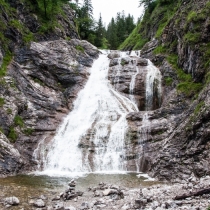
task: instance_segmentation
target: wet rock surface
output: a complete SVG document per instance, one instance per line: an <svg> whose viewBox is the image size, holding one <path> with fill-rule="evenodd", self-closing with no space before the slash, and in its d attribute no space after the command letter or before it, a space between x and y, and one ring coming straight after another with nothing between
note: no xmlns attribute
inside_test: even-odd
<svg viewBox="0 0 210 210"><path fill-rule="evenodd" d="M146 109L146 103L145 105L146 97L146 77L148 70L148 60L144 58L137 56L137 54L133 55L129 55L129 52L111 51L111 53L107 56L111 58L108 78L114 89L118 91L125 96L135 103L139 109L140 110L142 111ZM153 105L151 109L156 109L161 105L156 103L157 99L158 96L155 96L153 100ZM118 58L113 58L114 55L118 55ZM132 81L135 84L131 85Z"/></svg>
<svg viewBox="0 0 210 210"><path fill-rule="evenodd" d="M40 141L48 141L53 137L58 125L64 117L72 108L73 102L78 92L84 87L89 75L89 70L95 58L97 58L99 51L88 42L72 39L71 41L59 40L51 42L46 42L38 43L32 42L29 48L18 49L15 56L8 69L8 75L3 80L3 85L0 90L0 96L5 101L0 109L1 121L0 119L0 126L5 135L1 139L0 154L1 152L0 165L1 176L22 171L27 171L37 167L34 161L33 153ZM4 148L12 148L8 152ZM78 50L79 45L82 50ZM37 159L39 159L39 154L37 154Z"/></svg>
<svg viewBox="0 0 210 210"><path fill-rule="evenodd" d="M38 209L77 210L90 209L94 210L99 209L105 209L109 210L114 209L123 209L127 210L134 209L147 209L156 210L167 209L178 210L185 209L187 210L196 209L202 210L207 209L210 204L210 195L209 193L198 196L190 196L184 199L176 199L176 197L181 195L199 191L200 190L209 188L210 177L209 176L198 179L192 175L189 179L180 183L164 183L147 187L140 186L140 188L129 189L125 187L103 183L101 182L94 187L90 187L84 191L84 194L74 199L64 199L63 192L59 194L57 191L48 191L43 194L28 200L28 202L22 201L15 197L3 198L1 194L1 199L0 205L3 209L11 205L15 205L20 204L16 207L13 207L14 210L23 208L24 209ZM76 190L76 182L72 179L70 184L74 183L74 187ZM56 196L60 198L56 200L51 197ZM2 192L4 192L5 188L2 188ZM67 190L69 193L69 184ZM9 202L14 201L16 202Z"/></svg>
<svg viewBox="0 0 210 210"><path fill-rule="evenodd" d="M206 85L197 98L191 99L181 92L177 91L176 87L179 82L176 72L173 68L167 61L164 56L153 54L153 50L157 47L158 41L154 39L145 45L141 52L141 58L138 56L131 56L131 61L127 64L121 62L121 57L117 57L118 63L113 59L110 62L110 64L115 63L115 65L110 65L109 74L109 80L115 89L137 103L140 112L135 112L127 114L127 121L129 126L125 140L125 151L126 149L125 159L127 162L127 170L138 171L148 172L151 176L159 178L161 180L185 180L190 177L191 173L199 177L209 174L210 169L209 162L209 128L210 124L208 119L210 115L208 110L210 85ZM161 107L157 107L152 111L145 112L145 80L147 73L146 58L151 59L158 67L162 75L162 102ZM136 73L133 93L130 90L132 78ZM166 84L167 78L171 78L170 85ZM143 66L137 66L139 60ZM145 122L145 117L147 118Z"/></svg>

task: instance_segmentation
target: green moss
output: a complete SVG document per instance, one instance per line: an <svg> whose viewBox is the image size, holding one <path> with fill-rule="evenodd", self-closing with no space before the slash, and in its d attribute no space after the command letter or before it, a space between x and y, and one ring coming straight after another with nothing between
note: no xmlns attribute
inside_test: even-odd
<svg viewBox="0 0 210 210"><path fill-rule="evenodd" d="M7 114L12 114L12 109L8 108L7 110Z"/></svg>
<svg viewBox="0 0 210 210"><path fill-rule="evenodd" d="M84 53L84 48L82 46L78 45L74 48L83 53Z"/></svg>
<svg viewBox="0 0 210 210"><path fill-rule="evenodd" d="M164 81L166 85L167 86L169 86L173 83L173 79L170 77L166 77L165 79L164 77Z"/></svg>
<svg viewBox="0 0 210 210"><path fill-rule="evenodd" d="M185 34L184 39L187 43L191 44L195 44L199 42L201 40L201 36L200 32L193 33L191 32L187 32L189 33Z"/></svg>
<svg viewBox="0 0 210 210"><path fill-rule="evenodd" d="M27 128L23 130L24 134L26 134L28 136L33 135L31 134L35 131L34 130L33 128Z"/></svg>
<svg viewBox="0 0 210 210"><path fill-rule="evenodd" d="M0 107L4 107L2 106L6 103L5 102L4 98L1 98L0 96Z"/></svg>
<svg viewBox="0 0 210 210"><path fill-rule="evenodd" d="M183 93L188 97L193 97L191 96L195 95L202 89L203 85L201 83L187 82L182 82L177 85L177 90Z"/></svg>
<svg viewBox="0 0 210 210"><path fill-rule="evenodd" d="M0 132L4 134L4 131L2 127L0 127Z"/></svg>
<svg viewBox="0 0 210 210"><path fill-rule="evenodd" d="M9 138L11 143L15 143L18 137L18 135L15 130L14 127L11 127L9 132L8 137Z"/></svg>
<svg viewBox="0 0 210 210"><path fill-rule="evenodd" d="M34 34L30 32L26 34L24 34L23 39L24 43L30 43L30 42L35 40L34 35Z"/></svg>
<svg viewBox="0 0 210 210"><path fill-rule="evenodd" d="M125 61L123 59L121 62L122 67L123 66L125 65Z"/></svg>
<svg viewBox="0 0 210 210"><path fill-rule="evenodd" d="M155 54L163 54L167 52L167 49L163 46L162 45L157 47L156 47L153 52Z"/></svg>
<svg viewBox="0 0 210 210"><path fill-rule="evenodd" d="M187 17L187 21L190 22L195 20L197 16L197 13L194 11L190 11Z"/></svg>
<svg viewBox="0 0 210 210"><path fill-rule="evenodd" d="M186 74L182 69L178 67L178 56L174 54L170 54L169 56L168 54L167 60L172 66L175 69L179 80L185 82L192 82L192 76L190 74Z"/></svg>
<svg viewBox="0 0 210 210"><path fill-rule="evenodd" d="M157 38L159 38L162 34L165 28L165 27L168 23L168 21L165 22L161 24L160 24L155 36Z"/></svg>
<svg viewBox="0 0 210 210"><path fill-rule="evenodd" d="M14 122L16 126L24 127L22 126L24 126L24 122L21 116L17 115L16 117L15 115Z"/></svg>
<svg viewBox="0 0 210 210"><path fill-rule="evenodd" d="M194 115L198 115L199 111L200 113L201 108L205 106L205 102L203 101L202 101L195 107L194 111Z"/></svg>
<svg viewBox="0 0 210 210"><path fill-rule="evenodd" d="M121 44L119 48L120 50L127 49L131 47L132 47L133 50L141 49L145 44L148 40L147 38L143 38L139 33L139 31L141 27L142 23L139 23L136 28L135 28L127 39Z"/></svg>
<svg viewBox="0 0 210 210"><path fill-rule="evenodd" d="M210 83L210 72L208 72L205 76L205 83L208 84Z"/></svg>
<svg viewBox="0 0 210 210"><path fill-rule="evenodd" d="M44 86L44 83L40 80L37 78L32 79L35 80L33 81L41 85L42 86Z"/></svg>
<svg viewBox="0 0 210 210"><path fill-rule="evenodd" d="M180 92L184 93L187 97L192 97L194 95L198 94L198 93L203 87L204 86L200 83L197 83L193 82L192 76L190 74L186 74L182 69L178 67L178 56L173 54L172 54L167 57L168 62L172 65L175 70L176 70L177 76L180 82L177 86L177 90Z"/></svg>
<svg viewBox="0 0 210 210"><path fill-rule="evenodd" d="M2 65L0 69L0 77L5 76L7 71L7 67L12 59L12 55L8 50L5 56L4 56Z"/></svg>
<svg viewBox="0 0 210 210"><path fill-rule="evenodd" d="M14 19L13 19L9 21L8 25L15 28L20 32L22 32L24 29L23 23L22 25L18 20Z"/></svg>

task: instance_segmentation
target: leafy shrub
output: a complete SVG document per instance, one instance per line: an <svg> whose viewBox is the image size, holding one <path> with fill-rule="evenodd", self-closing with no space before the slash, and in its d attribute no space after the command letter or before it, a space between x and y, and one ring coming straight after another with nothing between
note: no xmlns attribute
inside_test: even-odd
<svg viewBox="0 0 210 210"><path fill-rule="evenodd" d="M205 102L203 101L202 101L195 107L194 111L194 115L197 115L200 111L203 106L205 106Z"/></svg>
<svg viewBox="0 0 210 210"><path fill-rule="evenodd" d="M11 143L15 143L18 137L18 135L15 130L14 127L11 127L9 132L8 137L9 138Z"/></svg>
<svg viewBox="0 0 210 210"><path fill-rule="evenodd" d="M195 20L197 16L197 13L195 11L191 11L188 15L187 17L187 21L190 22Z"/></svg>
<svg viewBox="0 0 210 210"><path fill-rule="evenodd" d="M201 34L198 32L193 33L191 32L187 32L189 33L185 34L184 38L187 43L191 44L195 44L199 42L200 40Z"/></svg>
<svg viewBox="0 0 210 210"><path fill-rule="evenodd" d="M173 80L171 77L167 77L163 79L165 80L164 81L167 86L170 86L172 84Z"/></svg>
<svg viewBox="0 0 210 210"><path fill-rule="evenodd" d="M185 94L186 96L191 97L194 95L195 95L202 89L202 85L201 83L187 82L182 82L177 85L177 90Z"/></svg>
<svg viewBox="0 0 210 210"><path fill-rule="evenodd" d="M23 120L21 116L17 115L16 117L15 115L14 122L16 126L24 127L22 126L24 126L24 124Z"/></svg>
<svg viewBox="0 0 210 210"><path fill-rule="evenodd" d="M27 128L22 131L28 136L30 136L34 131L35 130L31 128Z"/></svg>
<svg viewBox="0 0 210 210"><path fill-rule="evenodd" d="M5 102L4 98L0 98L0 107L2 107L5 103Z"/></svg>
<svg viewBox="0 0 210 210"><path fill-rule="evenodd" d="M159 46L155 48L153 52L155 54L162 54L166 53L167 50L166 49L164 46Z"/></svg>
<svg viewBox="0 0 210 210"><path fill-rule="evenodd" d="M82 46L78 45L75 47L78 51L79 51L83 53L84 53L84 48Z"/></svg>
<svg viewBox="0 0 210 210"><path fill-rule="evenodd" d="M7 110L7 114L12 114L12 109L8 108Z"/></svg>

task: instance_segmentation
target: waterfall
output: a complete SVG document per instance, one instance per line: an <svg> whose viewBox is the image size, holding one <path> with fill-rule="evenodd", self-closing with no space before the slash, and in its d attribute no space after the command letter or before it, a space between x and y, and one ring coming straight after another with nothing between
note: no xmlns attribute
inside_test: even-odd
<svg viewBox="0 0 210 210"><path fill-rule="evenodd" d="M135 96L134 95L134 91L136 78L139 72L138 66L136 66L136 72L133 76L132 74L129 90L129 96L131 100L135 105L136 103Z"/></svg>
<svg viewBox="0 0 210 210"><path fill-rule="evenodd" d="M145 84L146 82L145 88L146 86L145 95L146 103L145 101L146 107L146 111L142 113L143 115L141 126L138 127L137 135L138 137L138 143L140 146L141 147L150 140L151 127L151 123L149 119L149 115L148 115L151 110L153 110L153 105L154 97L157 97L158 99L158 107L160 107L161 103L162 92L161 87L161 74L158 68L154 66L152 62L149 59L148 62L146 79ZM141 160L139 157L135 162L136 162L136 166L137 172L140 172ZM157 93L157 96L153 94Z"/></svg>
<svg viewBox="0 0 210 210"><path fill-rule="evenodd" d="M120 57L118 59L117 72L115 76L114 85L115 83L114 87L115 85L115 89L116 91L119 83L121 72L120 73L121 67L121 61L122 57L126 57L127 56L127 52L120 52Z"/></svg>
<svg viewBox="0 0 210 210"><path fill-rule="evenodd" d="M154 66L152 62L149 60L148 59L148 63L147 70L148 70L146 78L146 110L152 110L153 108L154 91L157 89L158 105L160 108L161 100L161 96L162 92L161 87L161 74L158 68Z"/></svg>
<svg viewBox="0 0 210 210"><path fill-rule="evenodd" d="M66 172L71 173L99 171L121 171L126 170L123 157L124 157L124 138L128 124L127 126L126 116L128 112L136 111L135 106L129 99L123 96L112 88L107 78L109 65L109 60L106 53L104 51L95 62L92 67L90 76L83 90L79 92L77 99L75 100L73 109L64 120L52 142L49 146L46 160L42 161L45 163L43 173L50 175L50 174L59 175Z"/></svg>

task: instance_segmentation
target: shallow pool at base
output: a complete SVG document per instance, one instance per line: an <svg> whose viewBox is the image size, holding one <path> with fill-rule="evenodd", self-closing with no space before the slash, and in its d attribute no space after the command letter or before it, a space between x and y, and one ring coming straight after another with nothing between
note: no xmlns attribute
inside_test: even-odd
<svg viewBox="0 0 210 210"><path fill-rule="evenodd" d="M30 199L37 198L43 195L48 198L49 202L56 196L67 189L68 183L73 177L52 177L48 176L26 175L20 175L16 176L10 177L0 179L0 199L7 197L14 196L18 197L20 201L20 205L16 207L12 207L14 210L28 207ZM83 177L78 177L74 178L76 182L76 190L84 191L84 199L89 196L86 190L90 187L96 187L101 181L110 185L116 185L125 188L134 189L146 186L155 185L153 184L158 184L161 182L151 181L145 181L144 177L136 173L118 174L111 174L92 173L81 176Z"/></svg>

